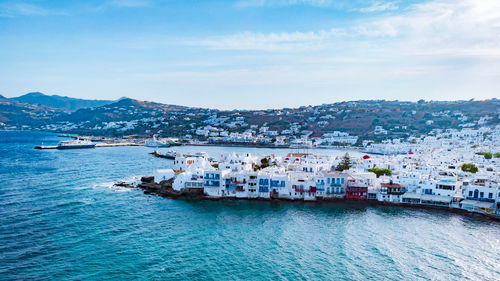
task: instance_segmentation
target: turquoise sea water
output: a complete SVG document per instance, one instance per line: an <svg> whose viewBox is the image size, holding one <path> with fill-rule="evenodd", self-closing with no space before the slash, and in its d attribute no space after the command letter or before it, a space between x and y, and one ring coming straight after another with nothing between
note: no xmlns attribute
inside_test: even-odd
<svg viewBox="0 0 500 281"><path fill-rule="evenodd" d="M0 280L242 280L429 280L500 280L500 223L474 217L463 216L440 211L431 211L386 207L369 207L335 204L226 201L172 200L144 194L140 191L111 187L112 182L148 174L155 168L168 167L169 161L148 156L151 149L142 147L100 148L84 150L33 150L42 142L55 145L60 140L55 134L36 132L0 132ZM241 148L195 147L179 147L184 151L206 151L210 154L232 151L247 151ZM253 153L287 153L283 150L266 150L252 149Z"/></svg>

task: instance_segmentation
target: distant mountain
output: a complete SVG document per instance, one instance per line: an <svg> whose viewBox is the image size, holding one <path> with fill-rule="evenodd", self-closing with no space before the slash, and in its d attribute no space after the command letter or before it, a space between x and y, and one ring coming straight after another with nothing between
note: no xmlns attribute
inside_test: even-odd
<svg viewBox="0 0 500 281"><path fill-rule="evenodd" d="M36 105L43 105L55 108L59 108L64 109L70 111L75 111L79 109L97 107L115 102L108 100L91 100L72 98L64 96L54 95L46 95L42 93L38 92L33 92L11 99L19 102L31 104Z"/></svg>
<svg viewBox="0 0 500 281"><path fill-rule="evenodd" d="M27 129L33 126L38 126L47 123L48 121L56 116L64 115L68 114L66 109L55 108L44 105L39 105L20 102L16 100L7 98L0 96L0 125L3 123L20 127L25 125Z"/></svg>
<svg viewBox="0 0 500 281"><path fill-rule="evenodd" d="M115 102L98 107L92 108L82 108L70 114L61 116L56 121L65 121L80 122L84 120L92 122L128 121L143 118L149 118L155 116L162 116L168 112L180 111L188 109L187 107L174 105L170 105L152 102L143 101L127 98L121 98L120 100Z"/></svg>
<svg viewBox="0 0 500 281"><path fill-rule="evenodd" d="M94 135L117 136L136 134L147 135L157 134L161 136L182 137L189 134L204 140L208 138L206 131L211 135L250 132L255 135L263 128L286 137L307 134L314 138L337 131L345 132L359 137L358 144L367 139L378 141L389 138L404 138L426 134L436 129L460 129L464 127L477 128L485 125L490 126L500 125L500 100L495 99L479 101L423 101L416 102L373 100L350 101L314 106L304 106L297 108L258 110L234 110L226 111L204 108L195 108L122 98L120 100L97 107L83 108L73 111L67 109L44 105L21 102L14 99L0 98L0 127L13 128L34 128L53 131ZM383 134L374 129L382 127ZM49 97L42 94L38 97Z"/></svg>

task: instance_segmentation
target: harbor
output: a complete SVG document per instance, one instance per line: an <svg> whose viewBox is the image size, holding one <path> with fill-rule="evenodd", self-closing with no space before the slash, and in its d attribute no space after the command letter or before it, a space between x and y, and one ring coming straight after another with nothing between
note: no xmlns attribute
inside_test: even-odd
<svg viewBox="0 0 500 281"><path fill-rule="evenodd" d="M283 241L292 248L299 247L300 254L317 255L320 248L330 256L348 255L362 262L366 272L376 272L388 280L400 265L386 262L387 258L405 260L422 265L433 263L425 273L411 267L403 272L402 279L413 280L411 274L423 274L422 279L431 279L442 272L445 281L448 273L466 272L455 279L460 280L476 274L468 267L481 268L485 263L497 265L500 229L498 223L484 216L448 208L382 203L375 200L334 199L310 201L273 198L241 199L234 197L199 197L171 194L159 189L155 190L160 184L150 182L136 189L111 185L118 182L136 183L142 175L152 175L155 169L172 169L175 161L154 157L149 154L154 148L136 147L67 151L46 150L37 152L32 148L40 143L55 144L60 140L57 135L44 132L1 132L0 141L3 155L0 159L5 180L3 187L4 225L11 225L13 229L2 228L2 235L7 238L5 247L10 247L24 256L33 243L50 250L56 240L75 259L98 264L106 271L110 263L122 265L126 259L137 257L146 264L150 263L149 253L155 253L163 258L156 261L161 265L152 274L162 271L157 279L176 279L175 272L180 269L190 272L201 272L212 264L205 259L199 259L194 263L185 263L184 253L195 258L202 255L211 259L233 259L243 268L251 258L237 259L249 254L253 257L271 256L270 265L267 260L256 264L259 268L270 269L280 266L274 257L293 262L297 256L291 251L283 251ZM233 152L266 155L276 154L286 158L287 150L277 149L181 146L173 148L179 153L193 155L204 150L213 157ZM43 261L33 269L55 276L64 273L60 268L46 265L64 263L67 254L53 254L28 257L33 263ZM320 272L327 264L318 267L319 257L304 259L305 266ZM496 280L496 271L483 270L482 280ZM132 262L129 267L141 273L136 275L141 280L142 264ZM352 161L360 162L363 155L349 152ZM32 271L25 269L15 277L34 276ZM336 274L325 268L325 279L335 279ZM335 150L314 150L316 154L323 153L334 156ZM443 252L451 249L453 259L443 258ZM79 275L75 279L91 279L96 276ZM4 258L14 257L15 252L6 251ZM268 279L279 279L279 275L269 274ZM251 275L239 275L235 276L252 280ZM366 256L378 262L367 263ZM119 239L119 243L108 243L113 239ZM184 256L180 257L175 251L182 251ZM477 255L484 255L485 259L477 259ZM180 275L188 280L192 275ZM168 148L158 150L166 154ZM463 269L458 266L468 264Z"/></svg>
<svg viewBox="0 0 500 281"><path fill-rule="evenodd" d="M92 147L88 147L90 148L94 148L111 147L115 147L134 146L143 146L143 144L137 143L97 143ZM48 149L60 149L62 148L58 145L48 145L50 146L44 145L34 146L35 149L39 149L43 150Z"/></svg>

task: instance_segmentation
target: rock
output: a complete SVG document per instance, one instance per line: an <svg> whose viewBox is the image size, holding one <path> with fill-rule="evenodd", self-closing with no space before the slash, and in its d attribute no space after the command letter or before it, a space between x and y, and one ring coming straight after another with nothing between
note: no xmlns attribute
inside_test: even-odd
<svg viewBox="0 0 500 281"><path fill-rule="evenodd" d="M142 177L141 178L141 182L146 183L153 183L154 181L154 176L144 176Z"/></svg>
<svg viewBox="0 0 500 281"><path fill-rule="evenodd" d="M121 186L134 187L139 188L143 190L145 194L155 194L163 197L172 198L177 198L181 197L188 198L200 198L205 197L203 189L197 188L186 188L181 191L174 190L172 186L173 186L174 178L165 180L159 183L154 183L154 176L145 176L141 178L141 182L136 186L132 186L126 183L120 182L114 185Z"/></svg>
<svg viewBox="0 0 500 281"><path fill-rule="evenodd" d="M117 182L119 183L115 183L114 185L119 187L134 188L135 188L135 186L129 183L123 182Z"/></svg>
<svg viewBox="0 0 500 281"><path fill-rule="evenodd" d="M204 193L203 189L197 188L184 188L181 193L183 197L195 198L199 198L204 197Z"/></svg>
<svg viewBox="0 0 500 281"><path fill-rule="evenodd" d="M172 188L174 180L173 178L170 179L162 181L159 183L162 187L166 188L168 187Z"/></svg>

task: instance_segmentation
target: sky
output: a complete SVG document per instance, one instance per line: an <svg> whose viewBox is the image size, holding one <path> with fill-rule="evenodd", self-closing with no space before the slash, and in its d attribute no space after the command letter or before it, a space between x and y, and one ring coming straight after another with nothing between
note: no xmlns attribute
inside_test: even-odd
<svg viewBox="0 0 500 281"><path fill-rule="evenodd" d="M0 0L0 95L12 97L35 91L87 99L117 99L124 96L137 99L173 104L224 109L257 109L291 107L366 99L409 100L443 100L500 98L500 0L363 0L224 0L212 1L180 0L136 0L82 1Z"/></svg>

